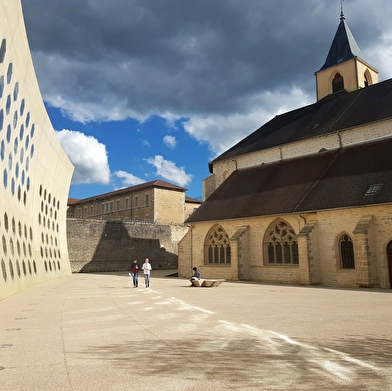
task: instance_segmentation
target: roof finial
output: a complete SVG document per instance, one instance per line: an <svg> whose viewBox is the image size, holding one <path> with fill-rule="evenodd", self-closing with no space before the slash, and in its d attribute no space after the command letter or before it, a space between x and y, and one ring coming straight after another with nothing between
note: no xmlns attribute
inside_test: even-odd
<svg viewBox="0 0 392 391"><path fill-rule="evenodd" d="M340 0L341 2L341 10L340 19L341 21L345 19L343 9L343 1L345 0Z"/></svg>

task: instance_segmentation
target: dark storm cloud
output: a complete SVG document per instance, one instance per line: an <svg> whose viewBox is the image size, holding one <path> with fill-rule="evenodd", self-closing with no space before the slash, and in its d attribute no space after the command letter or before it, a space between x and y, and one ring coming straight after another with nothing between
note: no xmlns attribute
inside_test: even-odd
<svg viewBox="0 0 392 391"><path fill-rule="evenodd" d="M316 0L240 0L70 0L64 1L42 0L22 0L29 39L43 96L50 103L62 107L76 118L95 119L134 117L141 118L153 114L171 113L180 116L240 113L247 112L254 96L266 91L286 91L293 85L312 95L315 87L313 73L323 65L339 21L340 0ZM347 21L363 53L385 33L391 13L389 1L354 0L345 2ZM366 58L376 68L377 64Z"/></svg>

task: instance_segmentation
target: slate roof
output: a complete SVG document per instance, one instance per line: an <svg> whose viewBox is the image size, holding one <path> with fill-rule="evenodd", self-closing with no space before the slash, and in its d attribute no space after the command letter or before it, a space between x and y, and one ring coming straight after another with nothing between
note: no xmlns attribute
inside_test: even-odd
<svg viewBox="0 0 392 391"><path fill-rule="evenodd" d="M335 132L386 119L392 118L392 79L384 81L349 93L345 91L329 95L315 103L277 116L265 124L228 150L209 163L210 172L213 173L213 164L218 161L233 158L240 155L261 150L312 137Z"/></svg>
<svg viewBox="0 0 392 391"><path fill-rule="evenodd" d="M348 26L345 21L343 14L341 16L339 25L336 33L325 62L320 71L350 60L354 58L362 58L362 54Z"/></svg>
<svg viewBox="0 0 392 391"><path fill-rule="evenodd" d="M308 212L322 210L382 204L392 202L392 138L386 140L349 147L334 151L324 152L311 156L288 160L235 171L227 179L186 221L186 223L205 221L247 218L258 216L277 215ZM370 185L382 185L378 192L373 195L366 195Z"/></svg>

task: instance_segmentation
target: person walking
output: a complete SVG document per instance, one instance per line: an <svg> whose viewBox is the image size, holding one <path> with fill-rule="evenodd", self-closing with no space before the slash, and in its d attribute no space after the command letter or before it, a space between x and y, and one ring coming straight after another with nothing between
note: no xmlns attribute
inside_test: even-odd
<svg viewBox="0 0 392 391"><path fill-rule="evenodd" d="M150 284L150 273L152 269L151 265L149 262L149 258L146 258L144 263L142 266L142 268L145 280L145 287L148 288L149 288Z"/></svg>
<svg viewBox="0 0 392 391"><path fill-rule="evenodd" d="M130 269L130 273L133 279L133 283L135 289L136 288L138 287L138 276L139 266L137 262L137 259L134 259Z"/></svg>

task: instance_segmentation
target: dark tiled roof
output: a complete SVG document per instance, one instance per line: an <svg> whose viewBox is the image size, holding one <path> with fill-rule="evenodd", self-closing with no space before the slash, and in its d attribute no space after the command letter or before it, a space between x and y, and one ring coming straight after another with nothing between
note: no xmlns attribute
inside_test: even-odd
<svg viewBox="0 0 392 391"><path fill-rule="evenodd" d="M188 219L186 223L204 221L246 218L257 216L276 215L331 209L380 204L392 202L392 139L364 144L333 151L320 153L316 155L288 160L276 163L263 165L252 168L235 171ZM382 184L381 189L373 195L365 195L370 185Z"/></svg>
<svg viewBox="0 0 392 391"><path fill-rule="evenodd" d="M218 161L233 158L240 155L312 137L335 132L360 125L382 120L392 117L392 79L375 84L365 88L348 93L344 91L330 95L315 103L277 116L265 124L228 150L210 162L210 172L212 172L214 163Z"/></svg>
<svg viewBox="0 0 392 391"><path fill-rule="evenodd" d="M202 201L196 198L192 198L192 197L185 196L185 202L194 203L196 203L201 204L202 202Z"/></svg>
<svg viewBox="0 0 392 391"><path fill-rule="evenodd" d="M133 186L106 193L87 198L83 199L77 200L72 205L79 203L94 201L96 200L109 198L115 195L120 195L126 193L134 192L142 189L153 188L162 188L177 191L185 192L188 189L160 180L156 180L152 181L143 183Z"/></svg>
<svg viewBox="0 0 392 391"><path fill-rule="evenodd" d="M358 57L362 59L362 55L360 50L350 30L345 21L344 17L342 16L336 33L328 54L325 62L320 71L350 60L354 58Z"/></svg>

